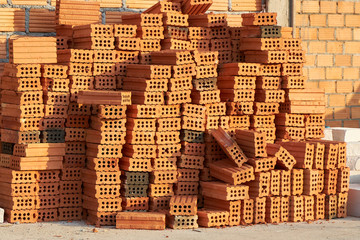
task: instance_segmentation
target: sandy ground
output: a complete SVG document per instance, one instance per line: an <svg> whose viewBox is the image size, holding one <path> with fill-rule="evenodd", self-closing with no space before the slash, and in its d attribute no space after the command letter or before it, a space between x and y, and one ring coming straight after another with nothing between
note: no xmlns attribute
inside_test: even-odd
<svg viewBox="0 0 360 240"><path fill-rule="evenodd" d="M59 240L63 239L70 240L104 239L109 240L117 239L126 240L154 240L169 239L199 240L203 239L210 240L220 239L229 240L243 239L246 240L251 239L282 240L299 239L304 240L317 239L344 239L348 240L353 239L360 239L360 218L355 218L350 217L343 219L338 219L327 221L318 221L311 223L287 223L275 225L258 225L242 227L243 226L218 229L214 228L208 229L201 228L193 230L174 230L168 229L164 231L124 230L115 229L114 227L107 227L97 228L94 232L94 227L86 225L84 222L63 222L49 223L27 224L0 224L0 240L14 240L19 239L24 240L41 239L45 240L54 239Z"/></svg>

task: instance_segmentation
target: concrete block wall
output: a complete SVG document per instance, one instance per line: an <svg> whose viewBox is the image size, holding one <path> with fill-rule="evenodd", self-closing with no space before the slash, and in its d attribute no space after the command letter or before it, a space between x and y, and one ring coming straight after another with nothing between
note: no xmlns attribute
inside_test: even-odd
<svg viewBox="0 0 360 240"><path fill-rule="evenodd" d="M359 74L360 66L360 1L356 0L351 1L339 0L332 1L326 0L297 0L296 10L297 12L295 21L297 28L297 36L303 38L303 45L307 52L307 62L304 71L308 78L310 86L325 88L326 91L327 107L326 117L327 121L327 126L338 127L359 127L360 121L360 78Z"/></svg>

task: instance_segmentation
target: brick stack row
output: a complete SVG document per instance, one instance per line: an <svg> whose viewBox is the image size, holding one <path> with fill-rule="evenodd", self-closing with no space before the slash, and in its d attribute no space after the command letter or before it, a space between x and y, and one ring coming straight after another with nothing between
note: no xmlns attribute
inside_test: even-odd
<svg viewBox="0 0 360 240"><path fill-rule="evenodd" d="M0 194L0 205L5 208L7 221L12 223L17 222L25 223L41 221L58 221L63 214L59 208L61 199L59 190L60 170L63 165L63 158L65 154L64 132L56 132L54 121L54 110L59 102L66 101L66 97L59 99L57 93L45 91L43 96L44 79L60 77L62 80L65 76L63 70L54 65L26 64L7 64L1 80L2 123L1 136L1 156L0 165L1 177L0 182L2 190Z"/></svg>

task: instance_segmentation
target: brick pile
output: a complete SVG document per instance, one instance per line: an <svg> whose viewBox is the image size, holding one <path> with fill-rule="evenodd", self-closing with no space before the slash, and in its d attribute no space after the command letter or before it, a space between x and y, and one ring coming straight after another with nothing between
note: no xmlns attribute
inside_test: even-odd
<svg viewBox="0 0 360 240"><path fill-rule="evenodd" d="M94 15L79 18L92 24L87 25L70 23L71 17L64 14L59 15L64 21L57 26L58 47L57 66L43 58L29 61L37 64L25 65L7 64L2 79L2 149L0 165L4 176L0 181L6 187L0 198L0 207L5 206L9 222L26 222L86 219L88 223L98 225L115 225L119 228L165 229L165 225L175 229L246 225L263 223L297 222L346 216L346 206L349 181L349 170L346 166L346 145L340 142L320 140L324 126L324 94L322 90L305 88L305 77L301 76L304 57L300 39L292 39L288 28L276 27L276 13L242 14L242 27L233 23L239 20L222 14L204 14L212 2L210 1L161 1L143 13L124 15L121 24L109 25L96 24ZM13 203L27 196L22 190L14 195L11 189L16 189L16 184L39 185L41 193L31 192L31 199L46 195L41 206L19 207ZM40 169L26 169L34 166L29 157L36 157L36 166ZM30 176L20 180L16 177L19 173ZM53 163L41 165L41 157Z"/></svg>
<svg viewBox="0 0 360 240"><path fill-rule="evenodd" d="M60 83L66 76L66 66L31 64L7 64L1 82L2 121L1 138L1 156L0 165L1 177L0 182L1 186L0 203L6 210L7 222L18 222L25 223L30 222L53 221L59 220L61 192L59 192L60 180L60 171L63 167L63 158L65 154L64 130L57 130L53 122L58 108L62 108L62 104L67 104L69 93L55 92L64 88L51 84L58 79ZM41 41L41 39L31 39L31 43Z"/></svg>

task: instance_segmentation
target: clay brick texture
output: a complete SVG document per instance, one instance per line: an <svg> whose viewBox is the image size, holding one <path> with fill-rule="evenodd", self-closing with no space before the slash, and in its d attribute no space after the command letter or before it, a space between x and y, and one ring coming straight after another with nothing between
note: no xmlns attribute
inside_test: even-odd
<svg viewBox="0 0 360 240"><path fill-rule="evenodd" d="M347 122L351 120L353 127L359 127L360 121L359 115L353 114L359 104L360 87L357 83L359 80L359 73L360 33L360 16L356 9L356 1L334 0L335 1L322 0L318 1L310 0L305 0L301 1L297 0L296 31L297 37L302 38L308 61L304 67L304 73L309 79L309 84L325 89L327 100L326 126L331 126L346 127Z"/></svg>

